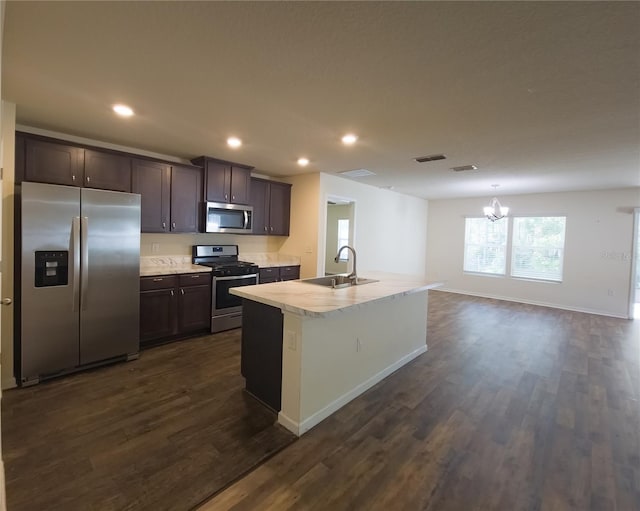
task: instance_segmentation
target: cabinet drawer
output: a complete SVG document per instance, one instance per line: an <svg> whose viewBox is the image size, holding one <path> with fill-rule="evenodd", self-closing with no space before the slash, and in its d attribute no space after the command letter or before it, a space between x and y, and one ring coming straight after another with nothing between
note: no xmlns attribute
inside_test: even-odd
<svg viewBox="0 0 640 511"><path fill-rule="evenodd" d="M178 281L176 275L170 275L166 276L141 277L140 284L140 291L146 291L160 289L172 288L176 286Z"/></svg>
<svg viewBox="0 0 640 511"><path fill-rule="evenodd" d="M294 280L299 279L300 275L300 266L284 266L280 268L280 280Z"/></svg>
<svg viewBox="0 0 640 511"><path fill-rule="evenodd" d="M269 267L265 268L260 268L259 272L260 280L261 281L268 279L279 278L280 274L279 268L277 267Z"/></svg>
<svg viewBox="0 0 640 511"><path fill-rule="evenodd" d="M179 275L179 283L180 287L194 286L199 285L207 285L211 283L212 276L210 272L202 272L204 273L188 274L183 274Z"/></svg>

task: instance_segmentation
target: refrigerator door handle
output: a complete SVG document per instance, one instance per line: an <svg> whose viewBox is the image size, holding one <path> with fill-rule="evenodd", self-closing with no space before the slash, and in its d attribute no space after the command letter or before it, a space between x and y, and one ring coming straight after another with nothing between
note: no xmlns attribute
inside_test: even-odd
<svg viewBox="0 0 640 511"><path fill-rule="evenodd" d="M82 311L86 310L87 295L89 274L88 242L88 217L82 217L80 222L81 226L81 303Z"/></svg>
<svg viewBox="0 0 640 511"><path fill-rule="evenodd" d="M80 304L80 246L80 217L73 217L72 222L72 231L71 235L72 249L72 270L73 274L72 276L73 280L72 299L72 312L78 312Z"/></svg>

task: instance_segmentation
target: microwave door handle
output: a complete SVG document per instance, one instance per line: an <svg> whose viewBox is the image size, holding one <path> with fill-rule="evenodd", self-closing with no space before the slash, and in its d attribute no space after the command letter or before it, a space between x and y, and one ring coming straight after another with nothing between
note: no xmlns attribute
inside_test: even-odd
<svg viewBox="0 0 640 511"><path fill-rule="evenodd" d="M244 215L244 229L246 229L248 228L249 220L249 216L248 211L245 210L243 211Z"/></svg>

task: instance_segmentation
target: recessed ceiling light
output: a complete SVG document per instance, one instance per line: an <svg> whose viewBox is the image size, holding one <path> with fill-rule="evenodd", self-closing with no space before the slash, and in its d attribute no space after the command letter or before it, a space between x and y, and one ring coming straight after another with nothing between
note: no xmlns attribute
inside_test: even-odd
<svg viewBox="0 0 640 511"><path fill-rule="evenodd" d="M341 140L342 140L343 144L348 145L353 145L358 139L357 135L350 133L344 135Z"/></svg>
<svg viewBox="0 0 640 511"><path fill-rule="evenodd" d="M241 146L242 145L242 141L239 138L235 137L230 137L227 139L227 143L230 147L235 148L237 148Z"/></svg>
<svg viewBox="0 0 640 511"><path fill-rule="evenodd" d="M306 166L309 164L309 160L307 158L303 157L302 157L298 159L297 162L300 166Z"/></svg>
<svg viewBox="0 0 640 511"><path fill-rule="evenodd" d="M114 112L118 115L122 117L130 117L134 115L134 111L129 107L125 105L121 104L115 104L112 108Z"/></svg>

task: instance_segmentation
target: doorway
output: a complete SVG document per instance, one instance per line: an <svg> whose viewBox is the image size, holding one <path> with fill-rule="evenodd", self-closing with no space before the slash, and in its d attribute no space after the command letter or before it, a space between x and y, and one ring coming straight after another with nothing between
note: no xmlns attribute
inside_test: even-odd
<svg viewBox="0 0 640 511"><path fill-rule="evenodd" d="M630 300L629 315L631 319L640 319L640 208L634 208L633 234L632 261L631 281L630 290Z"/></svg>
<svg viewBox="0 0 640 511"><path fill-rule="evenodd" d="M335 258L339 248L345 245L353 246L354 240L355 202L347 199L334 197L329 197L326 206L326 220L325 255L324 275L331 275L348 272L350 267L350 256L349 251L342 251L340 260L335 263Z"/></svg>

